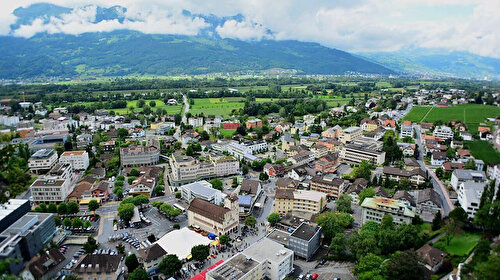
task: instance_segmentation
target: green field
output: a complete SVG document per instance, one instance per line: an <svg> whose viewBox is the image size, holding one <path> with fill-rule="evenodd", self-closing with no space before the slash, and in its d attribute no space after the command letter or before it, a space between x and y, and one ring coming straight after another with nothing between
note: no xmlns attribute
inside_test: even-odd
<svg viewBox="0 0 500 280"><path fill-rule="evenodd" d="M156 102L156 106L151 108L153 111L159 108L165 109L166 110L168 114L176 114L181 112L183 107L183 105L166 105L163 101L163 100L158 99L154 99L152 100L145 100L147 106L148 105L149 107L149 102L154 100ZM133 109L134 112L141 112L143 108L138 108L137 104L137 100L133 100L131 101L127 101L127 108L114 109L110 109L108 110L113 111L117 114L125 114Z"/></svg>
<svg viewBox="0 0 500 280"><path fill-rule="evenodd" d="M231 115L232 111L235 109L239 109L244 107L243 98L235 97L231 97L229 98L193 98L194 104L190 106L189 112L194 115L202 113L206 116L210 115L227 117Z"/></svg>
<svg viewBox="0 0 500 280"><path fill-rule="evenodd" d="M481 238L481 234L471 233L464 233L460 235L452 237L448 246L444 237L438 240L434 245L435 247L444 251L454 256L466 256L470 254Z"/></svg>
<svg viewBox="0 0 500 280"><path fill-rule="evenodd" d="M232 136L236 130L233 130L223 129L221 127L220 131L221 135L225 137L228 136Z"/></svg>
<svg viewBox="0 0 500 280"><path fill-rule="evenodd" d="M466 146L470 149L471 153L475 158L483 160L486 165L490 164L491 163L500 163L500 154L489 142L485 141L474 141L470 142L466 142Z"/></svg>
<svg viewBox="0 0 500 280"><path fill-rule="evenodd" d="M500 115L500 108L495 106L491 106L476 104L462 104L451 107L428 107L416 106L412 108L410 112L406 115L404 119L419 123L420 122L434 122L440 120L446 123L453 120L463 122L470 127L467 129L472 133L477 132L477 126L481 123L486 122L486 118L493 118Z"/></svg>

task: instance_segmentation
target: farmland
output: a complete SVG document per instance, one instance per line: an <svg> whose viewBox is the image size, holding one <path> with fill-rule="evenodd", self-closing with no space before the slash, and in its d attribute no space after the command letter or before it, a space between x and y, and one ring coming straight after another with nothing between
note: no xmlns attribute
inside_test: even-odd
<svg viewBox="0 0 500 280"><path fill-rule="evenodd" d="M194 103L190 107L189 113L196 115L203 113L205 116L212 115L216 116L217 115L225 117L229 116L233 111L244 107L243 98L235 97L231 97L227 98L196 98L192 99Z"/></svg>
<svg viewBox="0 0 500 280"><path fill-rule="evenodd" d="M156 105L156 106L151 109L155 110L159 108L164 109L166 110L168 114L175 114L180 113L183 107L183 105L173 105L173 106L165 104L162 99L155 99L151 100L145 100L146 105L150 106L149 105L150 101L155 101ZM143 108L139 108L137 105L137 101L139 100L130 100L132 101L127 101L127 108L114 109L110 109L110 111L114 111L117 114L125 114L133 109L134 112L141 112Z"/></svg>

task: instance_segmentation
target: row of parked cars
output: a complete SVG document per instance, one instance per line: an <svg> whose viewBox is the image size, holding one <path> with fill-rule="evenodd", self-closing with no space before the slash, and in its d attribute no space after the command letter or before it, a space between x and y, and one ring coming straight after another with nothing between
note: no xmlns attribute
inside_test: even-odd
<svg viewBox="0 0 500 280"><path fill-rule="evenodd" d="M96 231L97 230L97 226L91 226L86 228L84 227L78 227L66 226L65 229L71 231L75 233L92 233Z"/></svg>
<svg viewBox="0 0 500 280"><path fill-rule="evenodd" d="M118 251L109 249L96 249L93 253L93 255L117 255L118 253Z"/></svg>

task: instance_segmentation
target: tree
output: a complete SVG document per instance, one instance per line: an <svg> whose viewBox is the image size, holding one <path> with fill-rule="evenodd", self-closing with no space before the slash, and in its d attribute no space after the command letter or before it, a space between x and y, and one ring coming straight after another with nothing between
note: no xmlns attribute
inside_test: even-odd
<svg viewBox="0 0 500 280"><path fill-rule="evenodd" d="M443 228L443 230L445 234L446 239L446 243L448 246L450 242L452 237L458 235L462 232L462 225L459 221L452 218L450 218L445 224Z"/></svg>
<svg viewBox="0 0 500 280"><path fill-rule="evenodd" d="M394 224L392 215L388 214L385 214L382 218L382 220L380 224L380 228L383 230L394 230L395 228L395 224Z"/></svg>
<svg viewBox="0 0 500 280"><path fill-rule="evenodd" d="M247 165L243 165L242 170L242 174L244 175L248 174L249 170Z"/></svg>
<svg viewBox="0 0 500 280"><path fill-rule="evenodd" d="M125 263L129 272L134 270L139 267L139 262L135 254L131 254L127 256L125 260Z"/></svg>
<svg viewBox="0 0 500 280"><path fill-rule="evenodd" d="M90 212L91 211L95 213L95 212L99 207L100 206L98 202L96 201L98 200L90 200L88 204L88 208Z"/></svg>
<svg viewBox="0 0 500 280"><path fill-rule="evenodd" d="M134 176L129 176L127 180L128 184L132 184L137 178Z"/></svg>
<svg viewBox="0 0 500 280"><path fill-rule="evenodd" d="M181 192L176 192L175 194L175 198L178 199L180 199L182 196Z"/></svg>
<svg viewBox="0 0 500 280"><path fill-rule="evenodd" d="M72 201L72 202L67 203L68 213L69 214L75 214L79 212L79 205L75 202Z"/></svg>
<svg viewBox="0 0 500 280"><path fill-rule="evenodd" d="M182 267L182 263L177 256L173 254L169 254L164 258L161 261L158 266L160 271L165 275L165 276L170 277L174 276Z"/></svg>
<svg viewBox="0 0 500 280"><path fill-rule="evenodd" d="M66 217L63 221L63 225L66 227L70 227L72 224L72 223L71 219L67 218Z"/></svg>
<svg viewBox="0 0 500 280"><path fill-rule="evenodd" d="M120 242L118 245L117 250L119 254L124 254L125 250L125 246Z"/></svg>
<svg viewBox="0 0 500 280"><path fill-rule="evenodd" d="M367 255L361 257L359 260L358 264L355 265L354 270L354 274L358 276L358 279L368 280L369 279L373 279L371 275L380 275L381 270L380 272L382 261L383 263L383 258L372 253L368 253Z"/></svg>
<svg viewBox="0 0 500 280"><path fill-rule="evenodd" d="M141 208L143 204L148 204L149 202L149 198L146 196L141 194L133 198L133 204L136 206L140 206Z"/></svg>
<svg viewBox="0 0 500 280"><path fill-rule="evenodd" d="M435 231L441 228L442 224L442 215L440 211L437 211L433 219L432 224L432 230Z"/></svg>
<svg viewBox="0 0 500 280"><path fill-rule="evenodd" d="M438 178L443 178L444 172L444 170L440 167L436 169L435 173Z"/></svg>
<svg viewBox="0 0 500 280"><path fill-rule="evenodd" d="M141 108L145 106L145 100L141 99L140 98L137 102L137 107Z"/></svg>
<svg viewBox="0 0 500 280"><path fill-rule="evenodd" d="M474 160L475 159L470 158L472 159L469 159L466 163L464 167L464 169L475 170L476 168L476 164Z"/></svg>
<svg viewBox="0 0 500 280"><path fill-rule="evenodd" d="M404 178L400 180L398 185L398 189L403 190L410 190L411 186L411 183L408 179Z"/></svg>
<svg viewBox="0 0 500 280"><path fill-rule="evenodd" d="M261 172L259 175L259 180L264 181L268 180L269 178L268 174L264 173L266 172Z"/></svg>
<svg viewBox="0 0 500 280"><path fill-rule="evenodd" d="M223 188L223 183L220 179L216 178L215 178L211 180L210 179L210 183L214 189L216 189L221 191L225 190Z"/></svg>
<svg viewBox="0 0 500 280"><path fill-rule="evenodd" d="M401 252L395 256L388 262L387 262L383 268L383 275L387 277L387 279L399 279L416 280L425 279L425 268L419 258L415 251L412 249L405 251Z"/></svg>
<svg viewBox="0 0 500 280"><path fill-rule="evenodd" d="M373 188L366 188L361 191L359 195L359 205L361 205L365 198L369 197L373 197L375 196L375 192Z"/></svg>
<svg viewBox="0 0 500 280"><path fill-rule="evenodd" d="M249 227L253 227L255 226L257 222L255 218L252 216L248 216L246 219L245 217L244 224Z"/></svg>
<svg viewBox="0 0 500 280"><path fill-rule="evenodd" d="M88 228L91 227L91 222L88 220L86 220L83 225L84 228Z"/></svg>
<svg viewBox="0 0 500 280"><path fill-rule="evenodd" d="M500 256L495 255L491 254L493 255L490 255L487 261L482 263L480 263L476 266L475 270L474 275L476 278L474 279L497 279L500 274Z"/></svg>
<svg viewBox="0 0 500 280"><path fill-rule="evenodd" d="M150 278L148 274L144 269L140 268L136 268L136 269L131 272L133 273L129 273L128 278L128 280L149 280Z"/></svg>
<svg viewBox="0 0 500 280"><path fill-rule="evenodd" d="M339 196L336 202L336 210L342 212L350 213L352 211L351 207L352 199L351 195L343 194Z"/></svg>
<svg viewBox="0 0 500 280"><path fill-rule="evenodd" d="M134 168L132 168L129 173L131 176L135 176L136 177L140 176L140 172L136 169Z"/></svg>
<svg viewBox="0 0 500 280"><path fill-rule="evenodd" d="M72 227L75 228L83 227L83 221L78 217L77 217L73 219L72 223Z"/></svg>
<svg viewBox="0 0 500 280"><path fill-rule="evenodd" d="M153 188L153 195L155 196L159 196L163 194L165 189L166 188L162 185L158 185Z"/></svg>
<svg viewBox="0 0 500 280"><path fill-rule="evenodd" d="M233 177L232 182L232 187L235 188L238 186L238 178L237 177Z"/></svg>
<svg viewBox="0 0 500 280"><path fill-rule="evenodd" d="M125 139L129 134L127 129L123 128L120 128L117 130L117 134L118 138L123 139Z"/></svg>
<svg viewBox="0 0 500 280"><path fill-rule="evenodd" d="M347 247L347 242L345 234L341 232L342 233L337 233L332 239L329 247L332 254L336 256L339 260L343 258L345 254Z"/></svg>
<svg viewBox="0 0 500 280"><path fill-rule="evenodd" d="M129 222L133 216L134 214L134 204L130 203L124 203L122 202L118 208L118 216L123 220L126 222Z"/></svg>
<svg viewBox="0 0 500 280"><path fill-rule="evenodd" d="M57 206L57 212L60 216L61 215L67 214L68 211L67 204L63 202L61 203Z"/></svg>
<svg viewBox="0 0 500 280"><path fill-rule="evenodd" d="M350 226L354 221L353 217L349 213L337 212L336 213L330 212L326 212L321 214L316 218L315 222L322 227L323 233L325 237L325 242L329 242L336 234L342 232L346 228Z"/></svg>
<svg viewBox="0 0 500 280"><path fill-rule="evenodd" d="M275 226L280 220L280 215L277 213L271 213L268 217L267 219L271 226Z"/></svg>
<svg viewBox="0 0 500 280"><path fill-rule="evenodd" d="M461 223L462 226L468 222L468 215L462 207L456 207L456 208L452 210L449 214L449 218L454 220L457 222Z"/></svg>
<svg viewBox="0 0 500 280"><path fill-rule="evenodd" d="M152 107L156 107L156 103L155 100L153 100L149 102L149 106Z"/></svg>
<svg viewBox="0 0 500 280"><path fill-rule="evenodd" d="M197 245L193 247L192 246L191 253L193 260L200 262L206 260L206 259L209 255L209 246L205 245Z"/></svg>
<svg viewBox="0 0 500 280"><path fill-rule="evenodd" d="M93 237L89 236L86 243L84 243L83 248L87 254L91 254L92 253L98 248L98 244L96 240Z"/></svg>
<svg viewBox="0 0 500 280"><path fill-rule="evenodd" d="M57 208L56 204L52 203L50 203L47 208L47 211L50 213L55 213L57 212Z"/></svg>
<svg viewBox="0 0 500 280"><path fill-rule="evenodd" d="M371 164L364 160L363 160L358 167L354 168L354 171L353 171L355 178L364 178L368 180L370 180L371 175L371 171L372 167Z"/></svg>
<svg viewBox="0 0 500 280"><path fill-rule="evenodd" d="M221 245L227 245L229 242L229 237L226 235L223 235L219 236L219 241Z"/></svg>

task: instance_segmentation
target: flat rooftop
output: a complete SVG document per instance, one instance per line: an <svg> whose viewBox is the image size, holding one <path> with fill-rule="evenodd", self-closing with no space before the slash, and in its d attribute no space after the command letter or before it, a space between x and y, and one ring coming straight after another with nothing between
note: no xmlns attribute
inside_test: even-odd
<svg viewBox="0 0 500 280"><path fill-rule="evenodd" d="M276 242L268 238L264 238L259 241L255 243L242 252L246 256L256 260L256 261L261 262L268 261L280 263L283 259L287 257L291 254L293 255L293 251L286 249L283 245Z"/></svg>
<svg viewBox="0 0 500 280"><path fill-rule="evenodd" d="M215 269L207 273L209 275L213 278L217 280L228 280L239 279L243 277L247 273L256 267L260 263L250 258L249 258L242 253L238 253L226 262Z"/></svg>
<svg viewBox="0 0 500 280"><path fill-rule="evenodd" d="M312 226L305 223L303 223L293 232L292 232L291 236L307 241L311 240L314 235L315 235L319 228L319 226L315 227Z"/></svg>
<svg viewBox="0 0 500 280"><path fill-rule="evenodd" d="M1 204L0 205L0 221L18 208L24 204L28 202L28 200L22 199L9 199L8 202Z"/></svg>
<svg viewBox="0 0 500 280"><path fill-rule="evenodd" d="M290 233L288 232L277 229L274 229L272 232L267 235L267 239L268 238L283 245L287 246L289 245Z"/></svg>

